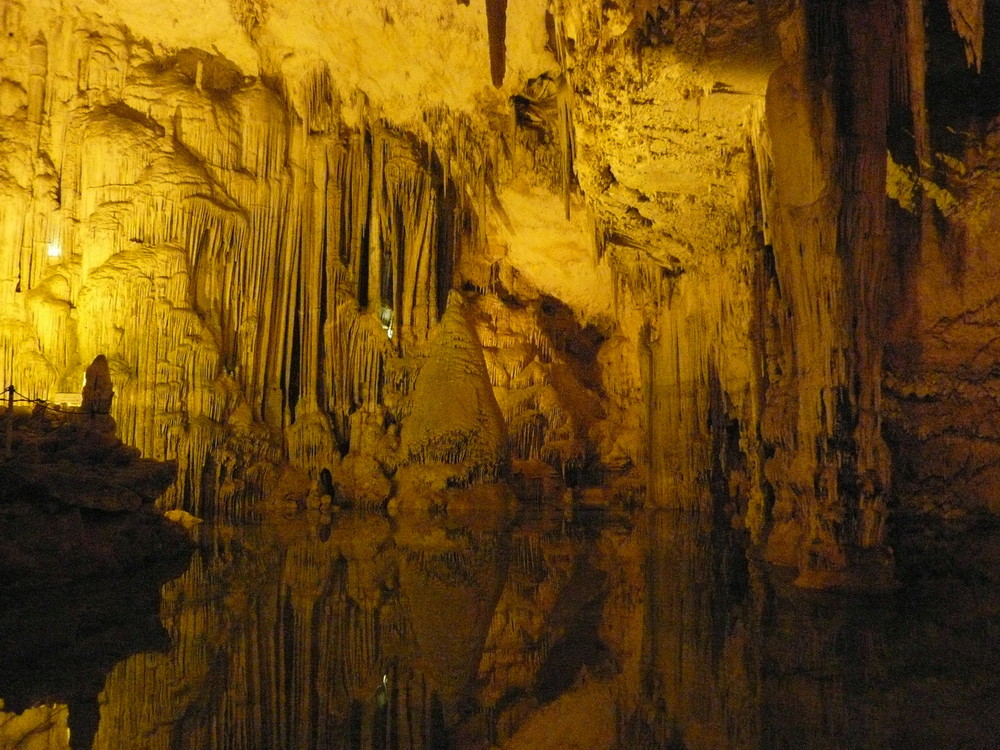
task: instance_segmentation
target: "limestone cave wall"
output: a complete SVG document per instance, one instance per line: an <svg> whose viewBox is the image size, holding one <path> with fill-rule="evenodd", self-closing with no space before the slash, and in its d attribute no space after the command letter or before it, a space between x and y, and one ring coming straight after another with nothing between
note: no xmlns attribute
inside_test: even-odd
<svg viewBox="0 0 1000 750"><path fill-rule="evenodd" d="M989 203L995 180L993 17L983 2L878 0L862 2L597 2L419 3L161 2L2 1L0 14L0 377L27 397L49 399L78 390L83 369L99 353L109 359L116 393L113 410L121 438L151 456L179 461L179 482L164 502L204 515L233 513L272 489L285 463L304 473L317 495L379 508L406 487L435 488L514 476L524 494L580 494L602 484L611 502L631 502L645 485L651 504L709 513L742 529L770 561L798 568L802 585L852 585L889 576L886 523L892 503L929 477L954 490L952 504L994 509L993 361L994 237ZM883 401L883 349L889 356Z"/></svg>

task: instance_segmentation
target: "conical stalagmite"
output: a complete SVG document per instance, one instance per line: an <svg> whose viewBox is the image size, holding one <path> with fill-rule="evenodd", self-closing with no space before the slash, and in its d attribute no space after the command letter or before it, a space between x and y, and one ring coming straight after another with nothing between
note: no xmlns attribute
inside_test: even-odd
<svg viewBox="0 0 1000 750"><path fill-rule="evenodd" d="M414 465L443 465L449 482L461 484L470 481L487 481L499 478L508 467L507 429L494 395L479 341L465 317L464 306L459 293L452 292L444 315L434 332L427 359L418 376L414 390L414 405L401 430L401 450L405 460Z"/></svg>

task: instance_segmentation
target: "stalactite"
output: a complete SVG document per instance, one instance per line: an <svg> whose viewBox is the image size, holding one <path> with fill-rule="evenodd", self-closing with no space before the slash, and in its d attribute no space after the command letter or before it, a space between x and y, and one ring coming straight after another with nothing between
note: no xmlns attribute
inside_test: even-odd
<svg viewBox="0 0 1000 750"><path fill-rule="evenodd" d="M286 430L288 461L293 465L306 469L314 478L322 469L332 467L339 459L338 447L334 441L334 429L327 414L316 410L309 412L303 412L298 415L294 424Z"/></svg>
<svg viewBox="0 0 1000 750"><path fill-rule="evenodd" d="M27 290L31 269L31 253L26 254L23 249L23 242L25 235L25 218L30 204L27 195L17 189L8 191L13 194L0 196L0 219L3 223L2 236L5 246L13 250L4 258L3 275L5 290L8 294L7 299L11 299L14 294Z"/></svg>
<svg viewBox="0 0 1000 750"><path fill-rule="evenodd" d="M347 360L345 369L347 389L351 399L352 411L367 404L372 405L379 403L383 385L385 357L389 351L389 340L379 320L372 315L362 314L353 319L348 335Z"/></svg>
<svg viewBox="0 0 1000 750"><path fill-rule="evenodd" d="M506 48L507 0L486 0L486 11L489 42L491 75L493 84L496 88L500 88L503 83L506 67Z"/></svg>
<svg viewBox="0 0 1000 750"><path fill-rule="evenodd" d="M38 334L39 351L46 359L56 373L65 372L79 361L76 345L76 321L70 301L70 291L66 278L62 276L51 276L44 285L37 286L27 293L25 303L28 313L28 322ZM42 389L42 398L47 394L47 389Z"/></svg>
<svg viewBox="0 0 1000 750"><path fill-rule="evenodd" d="M36 129L9 128L26 169L3 183L0 216L6 246L18 249L0 256L0 281L29 294L4 313L10 338L5 371L41 397L72 380L84 360L100 352L110 357L116 390L115 415L122 436L152 456L179 460L179 485L163 502L175 506L184 497L200 513L204 502L242 503L254 492L237 482L225 501L202 492L211 450L245 448L246 416L284 433L290 457L312 473L350 443L351 414L389 405L391 421L408 418L417 366L401 366L387 383L387 361L425 355L429 333L442 313L458 262L485 245L489 214L500 206L496 185L512 176L508 131L482 138L483 123L442 107L427 113L424 131L410 134L366 112L352 129L339 121L340 96L329 68L320 63L290 68L287 79L248 78L222 55L189 48L167 52L93 16L71 14L57 27L38 29L16 14L4 18L13 34L33 41L3 57L1 73L14 101L24 101L12 117L26 118ZM497 347L529 343L545 362L557 356L535 322L525 321L525 337L498 336ZM63 257L47 259L46 245L58 241ZM458 444L446 454L460 460L465 450ZM571 166L571 147L565 146L562 163ZM526 452L538 453L537 435Z"/></svg>
<svg viewBox="0 0 1000 750"><path fill-rule="evenodd" d="M574 167L576 147L573 114L573 84L571 79L573 63L570 54L570 46L567 38L564 15L566 10L561 3L556 3L554 10L550 15L552 26L550 34L555 47L554 52L561 71L561 78L557 90L556 97L560 160L559 170L565 218L570 219L570 197L574 184ZM600 256L600 244L598 250Z"/></svg>
<svg viewBox="0 0 1000 750"><path fill-rule="evenodd" d="M761 435L778 448L779 462L787 467L779 477L772 468L765 473L777 497L772 510L774 525L768 544L770 560L799 567L803 585L877 585L885 576L880 543L865 528L877 528L884 511L883 489L887 481L888 462L878 425L880 365L878 334L885 257L884 194L887 103L890 95L888 47L873 40L895 22L887 11L876 18L851 10L835 11L836 22L819 13L786 39L786 63L771 78L766 107L768 136L754 139L753 152L766 165L757 172L767 211L766 235L774 260L773 277L758 287L767 300L761 306L763 349L768 364L762 384L767 393ZM804 101L797 93L809 85L807 77L833 68L835 51L843 44L850 46L852 65L841 71L843 82ZM812 51L808 61L803 57L806 43ZM836 111L844 116L837 130ZM769 395L789 391L783 399Z"/></svg>
<svg viewBox="0 0 1000 750"><path fill-rule="evenodd" d="M620 301L623 292L627 293L640 308L648 308L654 311L659 310L664 301L664 292L671 274L669 270L640 250L627 245L615 243L610 255L616 309L621 309ZM621 242L627 241L621 238Z"/></svg>
<svg viewBox="0 0 1000 750"><path fill-rule="evenodd" d="M984 15L985 0L948 0L948 7L953 26L964 42L967 62L970 67L975 67L977 72L981 70L983 54L983 44L985 28Z"/></svg>

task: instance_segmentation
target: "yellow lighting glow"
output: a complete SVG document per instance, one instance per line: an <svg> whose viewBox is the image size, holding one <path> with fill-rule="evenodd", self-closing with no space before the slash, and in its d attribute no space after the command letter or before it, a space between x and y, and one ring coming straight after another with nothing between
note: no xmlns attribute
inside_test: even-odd
<svg viewBox="0 0 1000 750"><path fill-rule="evenodd" d="M48 257L52 259L56 259L61 258L62 252L61 246L58 242L54 241L48 244L47 249L47 253Z"/></svg>
<svg viewBox="0 0 1000 750"><path fill-rule="evenodd" d="M380 321L383 328L386 332L389 339L393 338L394 331L393 324L393 312L390 308L383 306L380 312Z"/></svg>

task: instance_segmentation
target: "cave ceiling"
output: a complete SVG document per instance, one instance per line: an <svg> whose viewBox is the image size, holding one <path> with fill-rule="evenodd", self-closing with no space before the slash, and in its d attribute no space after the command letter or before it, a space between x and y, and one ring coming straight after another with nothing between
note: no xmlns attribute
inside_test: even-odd
<svg viewBox="0 0 1000 750"><path fill-rule="evenodd" d="M193 78L200 66L205 92L246 86L258 78L283 91L301 116L307 109L308 83L318 67L328 72L337 116L348 127L374 115L434 143L435 132L426 115L442 108L473 116L484 138L516 119L525 130L534 129L541 146L531 159L533 170L521 170L501 187L496 228L526 272L590 313L607 312L608 299L595 301L573 289L587 273L568 271L564 280L544 280L526 249L536 245L558 265L572 269L575 261L550 247L554 214L579 217L557 228L558 237L572 237L573 255L592 253L594 223L601 243L646 257L675 273L698 263L700 254L720 248L719 224L731 221L746 191L746 121L761 102L769 75L779 60L779 26L790 10L791 2L629 3L546 2L531 0L456 3L223 0L148 2L133 0L11 2L4 5L6 15L16 15L24 33L42 39L57 33L68 44L70 27L97 46L127 45L133 58L170 61L176 75ZM7 67L31 65L20 35L10 39L3 58ZM502 15L502 39L491 38L490 13ZM502 48L502 83L491 74L491 58Z"/></svg>

